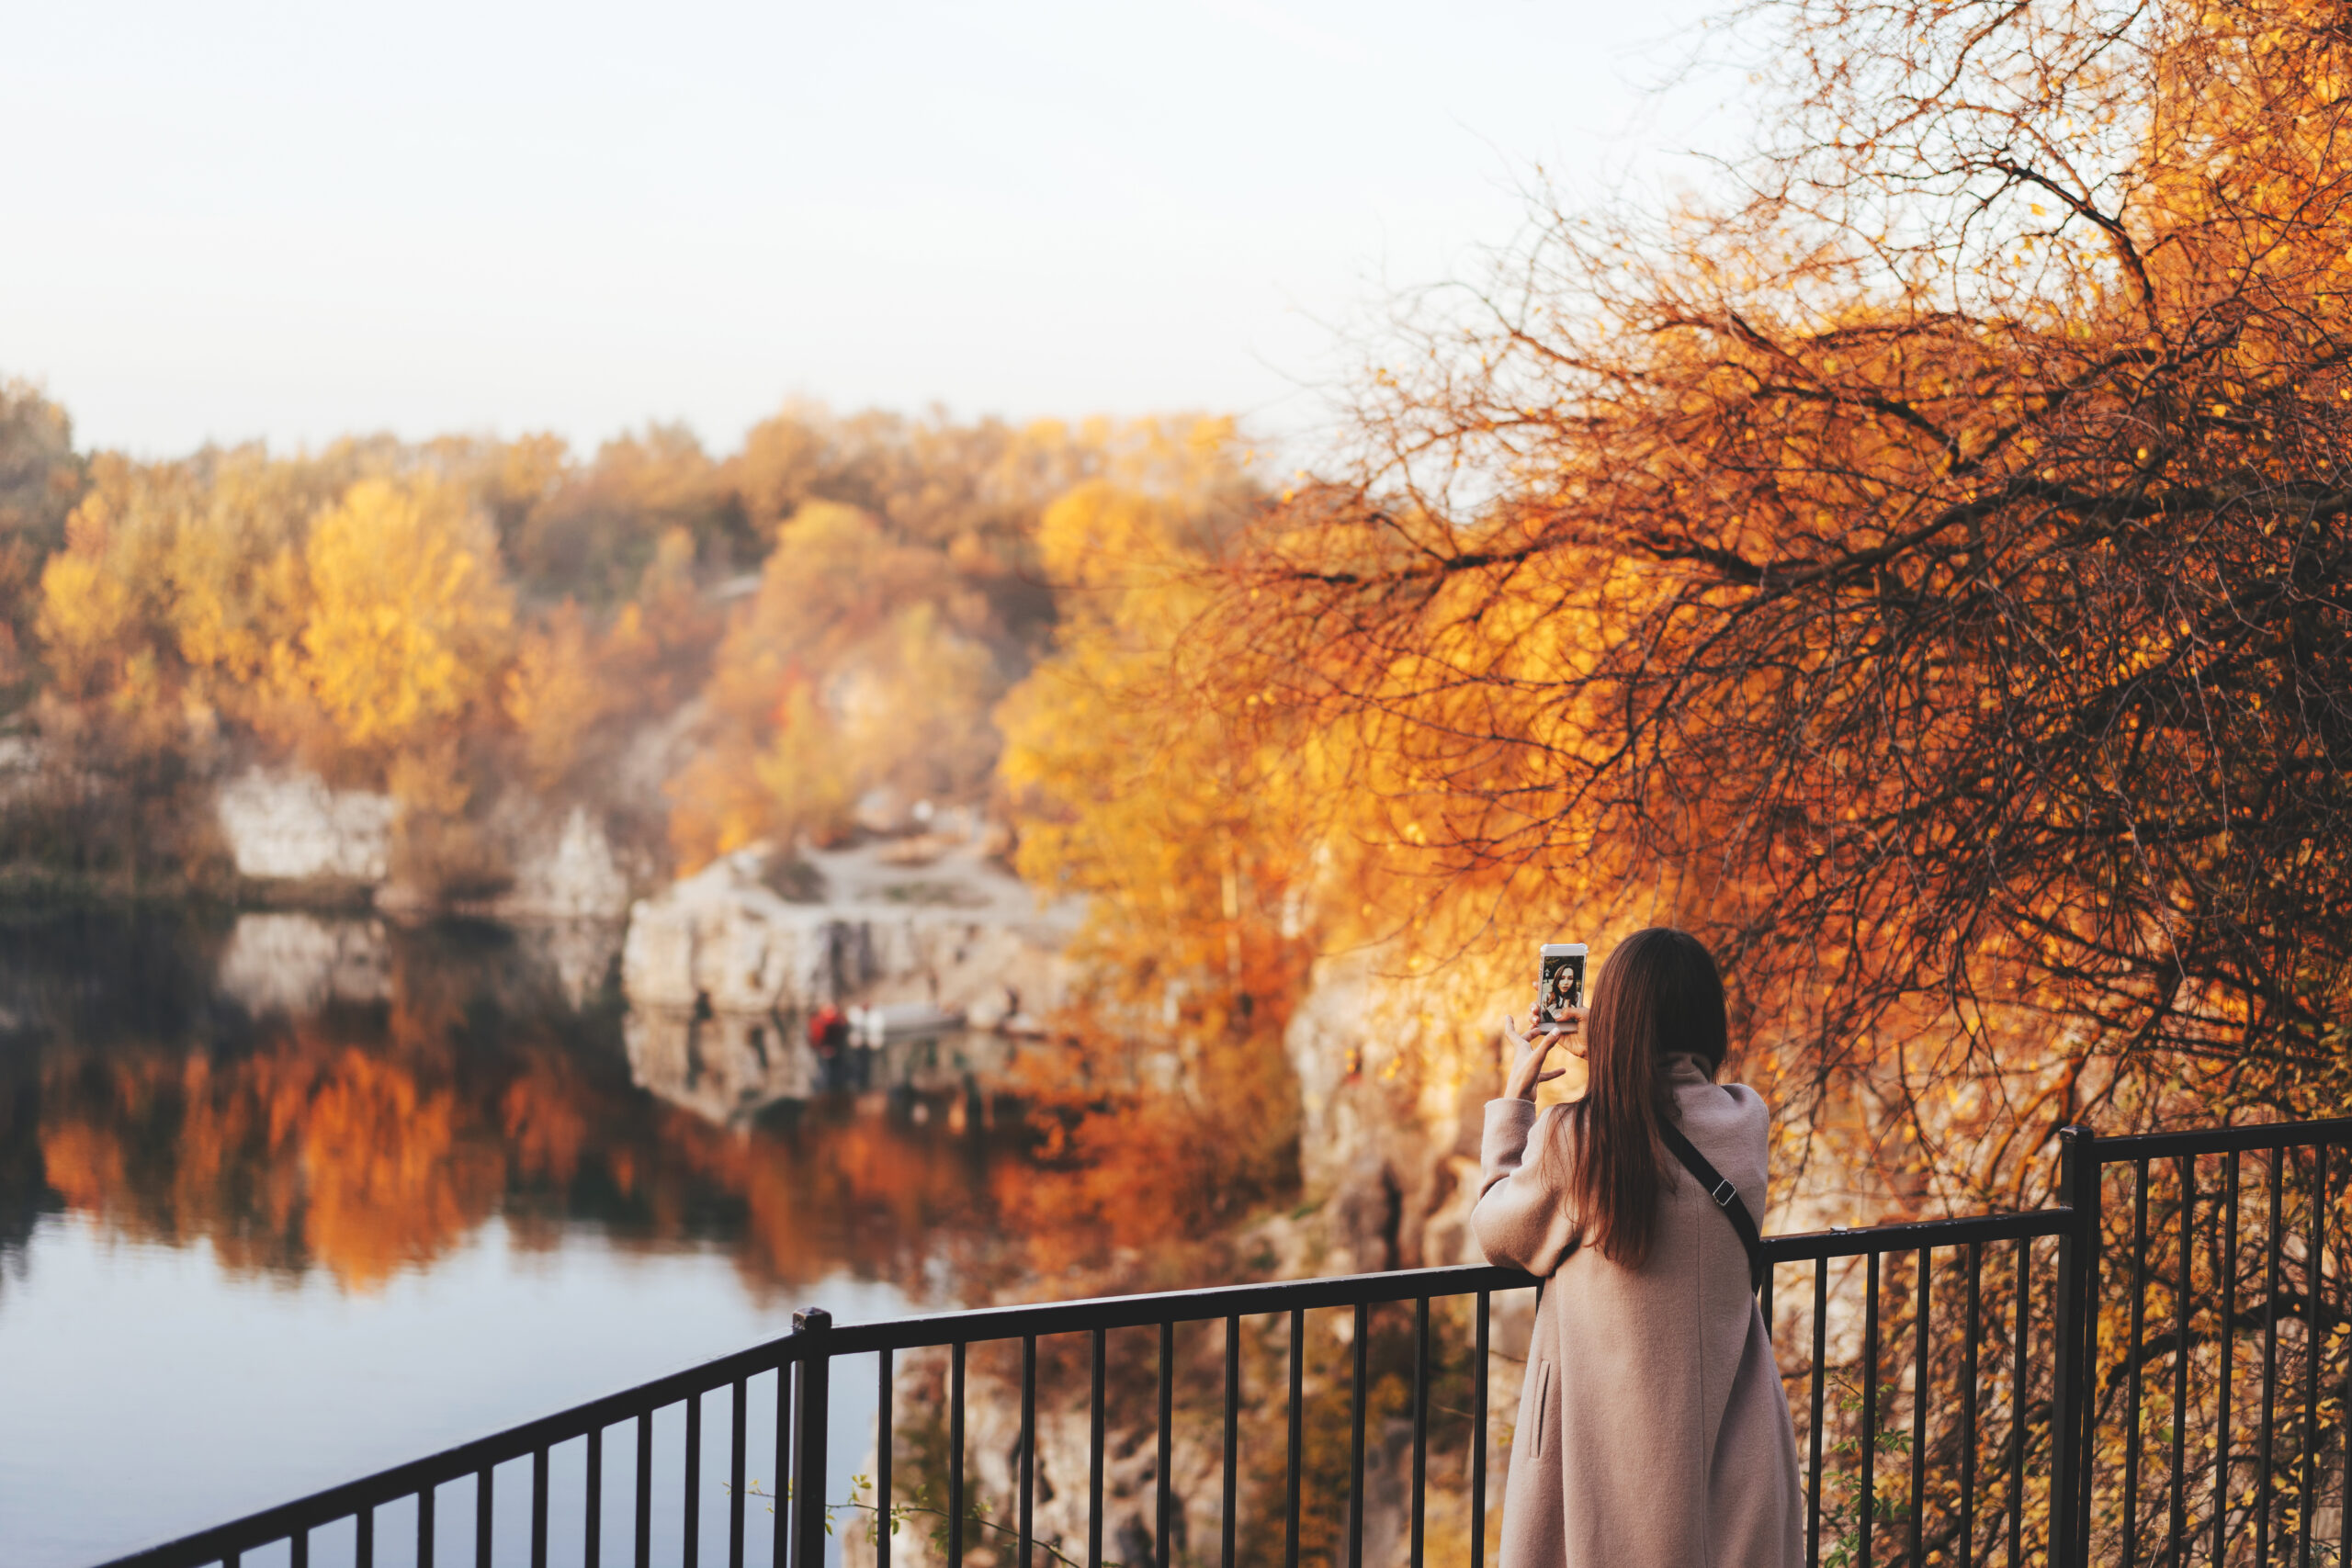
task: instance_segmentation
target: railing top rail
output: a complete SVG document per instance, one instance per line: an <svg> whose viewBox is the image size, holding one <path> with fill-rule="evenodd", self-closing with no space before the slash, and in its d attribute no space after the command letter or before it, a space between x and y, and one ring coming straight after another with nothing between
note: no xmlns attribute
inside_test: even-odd
<svg viewBox="0 0 2352 1568"><path fill-rule="evenodd" d="M2203 1154L2352 1143L2352 1118L2318 1121L2260 1122L2222 1127L2097 1137L2089 1145L2102 1167L2143 1158L2181 1157Z"/></svg>
<svg viewBox="0 0 2352 1568"><path fill-rule="evenodd" d="M1533 1287L1540 1281L1518 1269L1483 1265L1464 1265L1321 1278L1283 1280L967 1310L832 1327L827 1343L831 1354L852 1354L1137 1326L1367 1303L1373 1304Z"/></svg>
<svg viewBox="0 0 2352 1568"><path fill-rule="evenodd" d="M1774 1264L1877 1253L1897 1252L2062 1234L2072 1213L2063 1206L2038 1210L1933 1220L1892 1223L1870 1226L1766 1236L1763 1247L1767 1262Z"/></svg>

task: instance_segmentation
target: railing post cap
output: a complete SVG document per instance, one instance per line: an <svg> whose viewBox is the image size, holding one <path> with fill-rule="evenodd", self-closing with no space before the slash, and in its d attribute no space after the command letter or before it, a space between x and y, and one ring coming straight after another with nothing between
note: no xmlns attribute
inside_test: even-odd
<svg viewBox="0 0 2352 1568"><path fill-rule="evenodd" d="M795 1334L825 1331L832 1325L831 1315L827 1310L820 1307L808 1307L796 1310L793 1315L793 1330Z"/></svg>

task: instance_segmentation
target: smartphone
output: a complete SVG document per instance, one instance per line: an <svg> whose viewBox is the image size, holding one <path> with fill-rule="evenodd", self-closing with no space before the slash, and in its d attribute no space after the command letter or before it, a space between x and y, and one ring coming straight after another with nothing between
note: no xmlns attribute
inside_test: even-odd
<svg viewBox="0 0 2352 1568"><path fill-rule="evenodd" d="M1546 943L1540 947L1539 962L1537 1032L1559 1032L1572 1026L1568 1010L1584 1007L1584 983L1588 952L1587 944L1579 943Z"/></svg>

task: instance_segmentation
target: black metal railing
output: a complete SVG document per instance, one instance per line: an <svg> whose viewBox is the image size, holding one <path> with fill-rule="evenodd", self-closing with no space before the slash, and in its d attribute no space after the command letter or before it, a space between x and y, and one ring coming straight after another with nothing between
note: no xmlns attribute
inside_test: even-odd
<svg viewBox="0 0 2352 1568"><path fill-rule="evenodd" d="M118 1560L109 1568L341 1564L669 1564L826 1568L829 1539L869 1568L888 1568L910 1524L944 1568L1356 1568L1488 1562L1518 1360L1496 1337L1522 1338L1533 1278L1497 1268L1458 1267L1008 1307L842 1326L806 1310L786 1337ZM2345 1412L2352 1390L2343 1226L2352 1121L2101 1139L2066 1129L2057 1205L2041 1210L1768 1237L1763 1300L1799 1435L1807 1564L2253 1563L2343 1562ZM873 1475L845 1483L830 1454L836 1370L872 1358ZM1062 1523L1041 1523L1041 1440L1084 1417L1083 1528L1065 1490L1046 1487ZM1114 1527L1105 1488L1114 1460L1133 1471L1148 1440L1148 1489ZM975 1381L995 1439L980 1446L1003 1474L981 1474L968 1428ZM2263 1204L2249 1236L2242 1189L2246 1157L2256 1160ZM1216 1520L1214 1546L1191 1547L1194 1512ZM1198 1478L1177 1491L1180 1459Z"/></svg>

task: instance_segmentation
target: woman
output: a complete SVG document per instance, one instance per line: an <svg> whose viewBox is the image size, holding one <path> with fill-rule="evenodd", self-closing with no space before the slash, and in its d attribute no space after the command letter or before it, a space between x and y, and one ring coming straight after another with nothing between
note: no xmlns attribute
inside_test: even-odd
<svg viewBox="0 0 2352 1568"><path fill-rule="evenodd" d="M1675 1125L1756 1216L1765 1206L1769 1111L1754 1091L1713 1082L1728 1043L1721 976L1703 946L1687 933L1653 927L1621 943L1601 970L1577 1034L1506 1035L1520 1053L1502 1098L1487 1106L1483 1185L1472 1224L1488 1259L1549 1278L1537 1310L1507 1485L1499 1568L1790 1568L1802 1562L1802 1508L1792 1420L1751 1282L1746 1246L1730 1220L1661 1142L1661 1128ZM1588 1062L1584 1096L1539 1117L1534 1102L1551 1049L1565 1041Z"/></svg>

